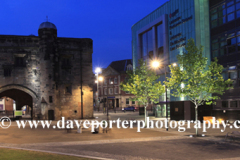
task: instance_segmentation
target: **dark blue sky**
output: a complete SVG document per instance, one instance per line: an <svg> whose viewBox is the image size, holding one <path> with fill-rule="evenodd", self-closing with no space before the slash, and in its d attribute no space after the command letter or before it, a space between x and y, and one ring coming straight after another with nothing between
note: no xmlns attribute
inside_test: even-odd
<svg viewBox="0 0 240 160"><path fill-rule="evenodd" d="M9 35L28 35L32 34L37 35L39 25L46 20L46 16L49 16L49 21L55 24L58 30L58 37L89 38L93 39L93 71L96 66L103 67L107 67L112 61L132 58L131 39L131 26L151 12L166 2L168 0L8 0L6 1L1 1L0 13L1 13L0 19L1 23L0 28L0 34Z"/></svg>

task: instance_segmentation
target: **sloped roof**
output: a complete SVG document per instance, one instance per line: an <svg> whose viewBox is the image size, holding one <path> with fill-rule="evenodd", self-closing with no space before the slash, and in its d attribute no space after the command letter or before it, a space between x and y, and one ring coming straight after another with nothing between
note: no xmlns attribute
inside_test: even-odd
<svg viewBox="0 0 240 160"><path fill-rule="evenodd" d="M121 73L122 72L128 71L127 70L127 65L130 64L132 65L132 59L124 59L126 60L115 61L111 62L111 64L109 66L116 70L116 71Z"/></svg>

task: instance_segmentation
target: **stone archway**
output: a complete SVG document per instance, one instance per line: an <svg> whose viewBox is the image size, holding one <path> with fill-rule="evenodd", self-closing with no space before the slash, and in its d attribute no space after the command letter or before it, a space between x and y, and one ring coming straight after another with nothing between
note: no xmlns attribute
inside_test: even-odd
<svg viewBox="0 0 240 160"><path fill-rule="evenodd" d="M13 84L12 85L8 85L0 87L0 97L8 97L12 99L16 102L16 110L21 110L21 108L25 105L27 105L32 108L31 111L32 111L31 116L33 118L35 112L35 108L37 103L38 97L36 93L32 90L24 86Z"/></svg>

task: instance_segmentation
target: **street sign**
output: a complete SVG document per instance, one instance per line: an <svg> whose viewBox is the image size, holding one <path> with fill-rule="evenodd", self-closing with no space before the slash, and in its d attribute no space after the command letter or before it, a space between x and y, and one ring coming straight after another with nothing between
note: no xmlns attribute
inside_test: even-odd
<svg viewBox="0 0 240 160"><path fill-rule="evenodd" d="M14 112L14 116L22 116L22 111L21 110L19 111L15 110Z"/></svg>
<svg viewBox="0 0 240 160"><path fill-rule="evenodd" d="M112 97L106 97L109 99L114 99L116 97L114 96Z"/></svg>

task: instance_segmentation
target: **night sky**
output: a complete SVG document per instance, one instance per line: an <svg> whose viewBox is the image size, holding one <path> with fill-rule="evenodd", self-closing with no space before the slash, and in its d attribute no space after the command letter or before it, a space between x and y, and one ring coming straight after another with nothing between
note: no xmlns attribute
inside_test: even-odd
<svg viewBox="0 0 240 160"><path fill-rule="evenodd" d="M131 26L166 2L168 0L6 0L1 2L0 12L1 14L0 19L1 23L0 28L0 34L5 35L29 35L31 34L38 35L38 28L40 24L46 20L46 16L48 16L49 21L56 25L58 32L58 37L89 38L93 39L93 70L97 67L107 67L112 61L132 58L131 39Z"/></svg>

